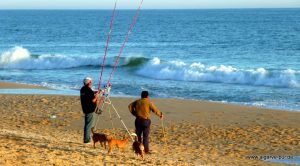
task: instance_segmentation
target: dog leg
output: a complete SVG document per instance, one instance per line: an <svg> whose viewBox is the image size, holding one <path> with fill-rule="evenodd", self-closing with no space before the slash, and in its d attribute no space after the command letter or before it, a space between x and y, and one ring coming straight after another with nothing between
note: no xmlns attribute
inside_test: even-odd
<svg viewBox="0 0 300 166"><path fill-rule="evenodd" d="M108 150L108 154L111 153L114 146L113 144L108 144L109 148Z"/></svg>

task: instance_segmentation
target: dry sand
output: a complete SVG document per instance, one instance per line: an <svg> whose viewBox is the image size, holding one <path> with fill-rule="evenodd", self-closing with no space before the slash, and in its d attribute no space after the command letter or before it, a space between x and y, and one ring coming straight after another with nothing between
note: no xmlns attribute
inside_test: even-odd
<svg viewBox="0 0 300 166"><path fill-rule="evenodd" d="M153 153L146 156L144 160L134 155L131 149L131 142L125 152L119 152L115 149L112 154L107 154L107 150L96 143L96 150L90 145L83 145L83 116L80 105L79 97L75 96L43 95L0 95L0 112L1 116L0 127L0 165L282 165L249 158L249 156L300 156L300 112L283 111L200 101L169 99L153 99L153 101L165 115L164 123L165 131L163 135L162 122L152 113L152 119L150 147ZM115 113L112 111L112 121L110 121L109 111L105 110L99 118L97 126L98 132L114 134L119 138L123 137L126 133ZM134 132L134 117L127 111L127 106L134 98L113 98L112 101L125 123ZM49 118L53 113L58 117L54 119Z"/></svg>

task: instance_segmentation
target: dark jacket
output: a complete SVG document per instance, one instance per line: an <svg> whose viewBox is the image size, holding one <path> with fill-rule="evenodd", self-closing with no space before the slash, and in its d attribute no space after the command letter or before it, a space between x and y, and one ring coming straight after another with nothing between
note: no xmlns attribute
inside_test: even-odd
<svg viewBox="0 0 300 166"><path fill-rule="evenodd" d="M86 114L94 112L96 107L96 103L93 102L93 100L95 96L94 92L93 91L90 87L86 86L83 86L80 91L80 97L83 114L84 113Z"/></svg>

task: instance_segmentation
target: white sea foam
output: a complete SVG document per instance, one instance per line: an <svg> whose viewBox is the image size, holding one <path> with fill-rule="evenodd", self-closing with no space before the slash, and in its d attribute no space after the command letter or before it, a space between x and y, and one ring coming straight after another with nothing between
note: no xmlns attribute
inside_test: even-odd
<svg viewBox="0 0 300 166"><path fill-rule="evenodd" d="M17 63L23 60L29 59L30 57L30 52L28 50L21 47L15 47L3 53L0 58L0 64L6 65L4 64L10 64Z"/></svg>
<svg viewBox="0 0 300 166"><path fill-rule="evenodd" d="M188 63L180 60L174 61L163 61L157 57L150 59L140 56L132 56L128 57L123 57L120 59L119 66L135 67L138 66L140 67L137 73L139 75L156 79L162 79L184 81L207 82L222 83L251 85L258 86L287 87L300 88L300 71L291 69L281 70L270 70L262 67L254 69L241 69L236 67L225 65L213 66L215 65L206 65L199 62ZM31 55L30 51L22 47L15 47L0 54L0 69L32 69L36 70L43 69L62 69L89 66L96 66L100 67L102 62L102 58L94 56L75 56L54 54L54 55L47 54L39 55ZM114 65L115 57L108 57L105 65L110 67Z"/></svg>
<svg viewBox="0 0 300 166"><path fill-rule="evenodd" d="M7 69L60 69L76 67L83 66L91 65L95 65L99 63L98 59L96 58L84 57L80 57L60 55L52 55L48 54L40 55L31 55L31 53L26 49L22 47L14 47L14 48L8 51L3 53L1 56L0 68Z"/></svg>
<svg viewBox="0 0 300 166"><path fill-rule="evenodd" d="M37 69L35 70L42 69L63 69L79 67L88 66L101 66L102 62L102 57L98 56L75 56L56 54L52 54L32 55L28 49L18 46L4 52L0 56L0 69ZM140 56L131 56L129 57L122 57L119 62L119 66L133 65L138 65L143 63L148 60ZM112 67L114 65L116 57L108 57L106 61L106 66Z"/></svg>
<svg viewBox="0 0 300 166"><path fill-rule="evenodd" d="M152 78L158 79L162 79L184 81L207 82L223 83L252 85L261 86L284 87L291 87L300 88L300 72L291 69L283 70L268 70L264 68L250 69L240 69L230 66L223 65L217 66L207 66L201 63L197 62L189 64L181 61L177 61L163 62L158 58L154 58L141 68L137 72L139 75Z"/></svg>

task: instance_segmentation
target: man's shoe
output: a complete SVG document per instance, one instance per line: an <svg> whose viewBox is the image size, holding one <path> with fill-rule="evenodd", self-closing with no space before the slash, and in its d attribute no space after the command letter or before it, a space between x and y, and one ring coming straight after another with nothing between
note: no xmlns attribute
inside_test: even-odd
<svg viewBox="0 0 300 166"><path fill-rule="evenodd" d="M154 154L150 151L145 151L145 154L149 155Z"/></svg>
<svg viewBox="0 0 300 166"><path fill-rule="evenodd" d="M84 145L91 145L93 143L89 142L85 142Z"/></svg>

